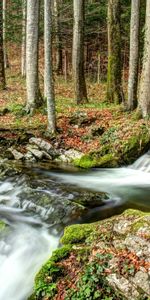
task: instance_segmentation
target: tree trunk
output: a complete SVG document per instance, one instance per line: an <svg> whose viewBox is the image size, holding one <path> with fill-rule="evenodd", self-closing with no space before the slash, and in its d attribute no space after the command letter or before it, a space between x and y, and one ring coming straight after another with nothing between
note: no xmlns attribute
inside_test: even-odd
<svg viewBox="0 0 150 300"><path fill-rule="evenodd" d="M139 101L139 106L141 110L143 117L147 117L150 116L150 1L148 0L147 1L146 14L145 33L145 40L144 49L143 64L141 78L140 86Z"/></svg>
<svg viewBox="0 0 150 300"><path fill-rule="evenodd" d="M140 10L140 0L132 0L131 11L131 15L130 34L130 55L129 72L128 91L128 109L132 111L133 110L137 107L137 97L138 79L138 75L139 55L139 38Z"/></svg>
<svg viewBox="0 0 150 300"><path fill-rule="evenodd" d="M55 71L56 69L56 74L59 75L63 73L62 58L62 44L60 30L60 15L59 11L60 5L60 0L53 0L53 4L54 20L55 35L56 51L56 66Z"/></svg>
<svg viewBox="0 0 150 300"><path fill-rule="evenodd" d="M25 77L26 75L26 0L22 0L22 46L21 61L21 73L22 77Z"/></svg>
<svg viewBox="0 0 150 300"><path fill-rule="evenodd" d="M9 67L8 56L7 56L6 41L6 9L7 5L6 0L3 0L3 44L4 60L4 65L5 69Z"/></svg>
<svg viewBox="0 0 150 300"><path fill-rule="evenodd" d="M48 127L47 129L49 133L54 133L56 129L55 107L54 85L53 82L52 61L52 21L51 4L51 0L44 0L44 6L45 4L44 11L44 35L45 55L45 63L44 82L44 94L47 101L47 105L48 123Z"/></svg>
<svg viewBox="0 0 150 300"><path fill-rule="evenodd" d="M6 89L5 88L5 75L4 60L3 45L3 3L4 2L0 1L0 90Z"/></svg>
<svg viewBox="0 0 150 300"><path fill-rule="evenodd" d="M27 0L27 22L26 27L27 25L26 36L26 74L27 96L27 100L26 109L27 113L33 113L35 108L39 107L42 103L42 101L39 88L38 69L38 49L39 39L38 35L39 29L38 30L39 22L39 0Z"/></svg>
<svg viewBox="0 0 150 300"><path fill-rule="evenodd" d="M123 100L122 75L121 52L121 24L120 17L121 11L120 4L120 0L108 0L108 64L107 85L107 100L111 102L121 103Z"/></svg>
<svg viewBox="0 0 150 300"><path fill-rule="evenodd" d="M73 51L72 55L73 75L74 83L75 101L79 104L80 104L88 102L87 95L87 94L84 71L84 0L74 0L74 18L73 39Z"/></svg>

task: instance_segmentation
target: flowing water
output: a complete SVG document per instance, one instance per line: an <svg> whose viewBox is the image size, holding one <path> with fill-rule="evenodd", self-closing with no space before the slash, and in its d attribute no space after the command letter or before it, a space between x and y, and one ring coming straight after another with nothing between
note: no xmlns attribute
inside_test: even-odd
<svg viewBox="0 0 150 300"><path fill-rule="evenodd" d="M4 179L0 181L0 219L5 221L8 225L8 229L0 234L0 300L27 300L28 296L32 293L33 284L35 275L42 265L48 258L53 250L59 246L59 238L65 225L72 222L87 222L104 218L120 212L127 208L138 208L149 211L150 209L150 154L148 153L127 168L111 169L94 169L90 171L68 170L64 170L52 167L39 167L25 168L23 173ZM91 195L91 191L96 198L100 192L105 192L109 194L109 198L105 199L97 206L82 212L75 211L74 201L75 197L86 195Z"/></svg>

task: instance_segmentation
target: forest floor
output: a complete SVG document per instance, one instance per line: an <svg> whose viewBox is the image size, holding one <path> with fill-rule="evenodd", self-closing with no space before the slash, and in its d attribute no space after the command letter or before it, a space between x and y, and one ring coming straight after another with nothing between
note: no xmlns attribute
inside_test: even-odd
<svg viewBox="0 0 150 300"><path fill-rule="evenodd" d="M67 149L72 148L87 154L96 151L101 151L102 155L110 153L110 148L113 148L115 153L120 152L122 154L133 148L136 150L136 154L132 153L135 158L144 150L150 140L150 120L137 119L137 112L130 113L123 110L123 107L112 104L108 104L106 101L106 83L99 83L87 82L88 94L89 103L84 105L76 105L73 98L73 84L69 79L66 83L63 78L57 77L55 81L56 107L57 119L57 129L58 133L53 141L61 147L63 147ZM13 58L13 62L10 63L10 67L7 71L6 77L7 79L7 89L0 93L0 136L5 138L10 137L11 133L16 130L21 130L34 131L36 136L43 136L46 130L47 124L46 102L41 109L37 110L33 117L24 113L24 109L26 98L25 79L21 78L20 73L20 63L18 59L17 52L14 48ZM41 87L43 84L43 78L42 71L40 71ZM128 159L125 159L124 163L128 163Z"/></svg>

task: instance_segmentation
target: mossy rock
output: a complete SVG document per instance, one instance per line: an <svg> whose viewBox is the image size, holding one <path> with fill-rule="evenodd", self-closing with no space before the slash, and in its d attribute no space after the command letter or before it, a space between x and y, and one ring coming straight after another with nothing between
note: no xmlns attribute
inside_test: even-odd
<svg viewBox="0 0 150 300"><path fill-rule="evenodd" d="M105 300L104 295L109 296L108 299L117 299L126 300L130 298L130 291L132 294L132 290L126 289L124 285L120 285L118 288L113 282L114 276L110 277L110 275L113 262L114 264L112 271L112 275L116 274L121 284L122 276L122 271L127 270L123 276L124 280L128 280L131 287L133 284L133 276L138 274L138 269L135 271L137 263L133 269L132 266L133 262L127 257L131 254L131 260L133 254L136 255L136 250L139 256L139 249L141 249L141 262L137 256L136 262L144 263L143 256L147 262L145 249L146 245L149 246L149 238L140 236L139 234L139 230L145 228L149 230L150 226L150 213L141 212L137 210L129 209L122 214L114 217L91 224L85 224L73 225L66 227L64 234L61 241L64 245L63 247L53 252L53 255L43 267L37 275L35 281L35 293L30 300L55 299L56 295L60 295L59 287L63 288L66 300L73 299L88 299L88 294L98 298L89 298L92 299L100 299L99 291ZM143 286L141 290L137 285L136 293L140 295L135 299L149 299L145 297L146 293ZM122 269L122 255L126 255L124 259L126 264L124 269ZM143 237L143 247L139 248ZM76 277L74 282L74 276L72 277L72 270ZM76 288L70 289L70 283ZM110 270L107 275L104 270ZM132 249L132 243L134 243L134 249ZM68 273L68 266L70 271L71 273ZM76 279L78 283L76 286ZM138 243L136 247L136 242ZM116 268L116 263L118 264Z"/></svg>
<svg viewBox="0 0 150 300"><path fill-rule="evenodd" d="M107 154L103 156L99 157L100 156L96 154L98 153L93 153L91 154L82 156L81 159L77 159L73 161L74 165L83 168L101 167L115 167L119 164L117 164L117 160L113 154Z"/></svg>
<svg viewBox="0 0 150 300"><path fill-rule="evenodd" d="M82 243L84 242L91 232L92 232L95 225L93 224L82 224L80 225L75 225L69 226L65 228L64 234L61 240L61 243L65 245L69 244Z"/></svg>

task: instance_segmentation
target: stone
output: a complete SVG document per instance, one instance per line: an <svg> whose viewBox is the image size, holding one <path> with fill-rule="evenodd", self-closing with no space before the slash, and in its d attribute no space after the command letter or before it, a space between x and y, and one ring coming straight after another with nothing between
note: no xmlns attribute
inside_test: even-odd
<svg viewBox="0 0 150 300"><path fill-rule="evenodd" d="M136 289L134 285L129 282L129 280L123 277L116 276L118 275L116 274L110 274L107 278L108 282L116 289L116 288L121 291L124 296L128 298L127 299L133 300L137 300L139 296L139 292Z"/></svg>
<svg viewBox="0 0 150 300"><path fill-rule="evenodd" d="M58 156L59 153L55 150L52 144L40 138L38 138L32 137L29 141L30 144L33 144L37 146L42 150L46 152L51 156L54 157Z"/></svg>
<svg viewBox="0 0 150 300"><path fill-rule="evenodd" d="M11 148L7 149L11 152L15 160L23 160L24 159L24 155L20 152L15 149Z"/></svg>
<svg viewBox="0 0 150 300"><path fill-rule="evenodd" d="M27 150L31 152L38 160L41 160L43 157L43 152L31 146L27 146Z"/></svg>
<svg viewBox="0 0 150 300"><path fill-rule="evenodd" d="M141 288L143 291L149 295L150 295L150 285L149 276L146 272L140 271L138 271L135 275L135 276L133 280L134 284L135 284L139 287L137 288Z"/></svg>

